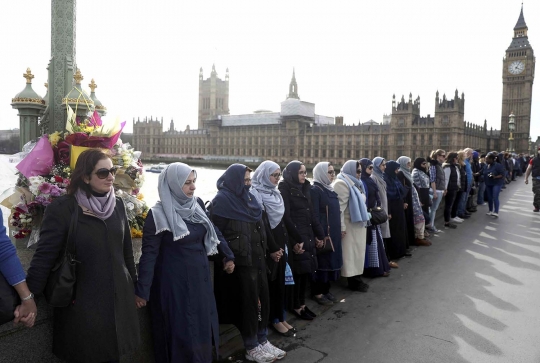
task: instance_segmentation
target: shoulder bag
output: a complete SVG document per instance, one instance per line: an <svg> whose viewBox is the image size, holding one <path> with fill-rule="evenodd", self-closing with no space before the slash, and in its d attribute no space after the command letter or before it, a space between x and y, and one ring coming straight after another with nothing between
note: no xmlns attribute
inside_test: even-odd
<svg viewBox="0 0 540 363"><path fill-rule="evenodd" d="M77 227L79 205L74 197L74 211L71 217L71 221L65 248L64 253L57 262L50 273L47 282L44 292L44 295L49 305L56 307L67 307L73 302L76 282L76 265L81 262L76 260L76 256L75 239Z"/></svg>
<svg viewBox="0 0 540 363"><path fill-rule="evenodd" d="M371 212L371 217L370 221L371 225L379 225L385 223L388 219L388 218L387 214L381 206L377 206L369 210L370 214Z"/></svg>

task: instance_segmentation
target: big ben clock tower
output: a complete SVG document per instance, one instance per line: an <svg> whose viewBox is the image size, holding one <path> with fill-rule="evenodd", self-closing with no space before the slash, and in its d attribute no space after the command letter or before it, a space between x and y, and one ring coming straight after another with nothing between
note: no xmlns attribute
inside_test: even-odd
<svg viewBox="0 0 540 363"><path fill-rule="evenodd" d="M535 61L534 52L529 42L527 34L528 28L525 22L522 6L518 21L514 29L514 36L510 45L506 51L506 55L503 61L503 70L502 74L503 84L502 109L501 122L501 136L500 145L502 150L507 150L510 133L508 128L509 116L512 112L515 116L515 130L513 133L514 142L513 147L516 152L526 152L528 149L528 140L530 132L532 92L535 69Z"/></svg>

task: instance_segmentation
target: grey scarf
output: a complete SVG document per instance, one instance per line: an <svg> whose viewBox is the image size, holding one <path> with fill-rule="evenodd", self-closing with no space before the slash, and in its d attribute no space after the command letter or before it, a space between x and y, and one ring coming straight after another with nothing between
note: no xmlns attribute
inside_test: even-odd
<svg viewBox="0 0 540 363"><path fill-rule="evenodd" d="M267 214L270 226L273 230L280 222L284 214L285 210L283 199L276 185L272 184L270 180L270 174L275 171L280 169L280 166L275 162L267 160L260 164L252 176L252 185L250 191L255 197Z"/></svg>
<svg viewBox="0 0 540 363"><path fill-rule="evenodd" d="M316 182L320 183L322 185L327 189L331 191L335 191L334 190L329 177L328 170L329 162L320 162L314 167L313 172L313 181Z"/></svg>
<svg viewBox="0 0 540 363"><path fill-rule="evenodd" d="M161 173L158 180L158 191L160 199L152 209L152 212L156 227L156 234L165 231L170 231L173 235L174 242L191 234L184 220L205 225L207 232L204 238L204 243L207 255L213 255L218 253L217 246L220 243L212 223L201 206L199 204L196 197L187 197L182 190L183 186L193 169L184 163L177 162L169 165Z"/></svg>
<svg viewBox="0 0 540 363"><path fill-rule="evenodd" d="M407 164L411 162L411 159L409 157L405 156L402 156L398 158L397 161L400 165L400 170L406 178L410 181L410 182L412 186L413 182L410 170L409 169L407 166Z"/></svg>
<svg viewBox="0 0 540 363"><path fill-rule="evenodd" d="M95 216L103 220L105 220L111 216L115 208L116 204L116 200L113 187L105 196L101 197L97 197L92 194L89 198L86 193L79 188L75 194L75 197L79 205L80 205L91 211Z"/></svg>

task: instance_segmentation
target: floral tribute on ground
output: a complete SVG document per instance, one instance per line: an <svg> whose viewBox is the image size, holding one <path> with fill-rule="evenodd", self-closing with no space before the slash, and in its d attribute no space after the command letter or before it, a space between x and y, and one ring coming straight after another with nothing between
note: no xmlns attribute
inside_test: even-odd
<svg viewBox="0 0 540 363"><path fill-rule="evenodd" d="M27 155L17 164L18 178L15 187L10 189L1 204L11 209L9 224L13 238L20 239L29 237L28 248L38 241L40 225L45 208L56 198L65 194L70 181L71 172L80 153L89 148L98 148L109 151L114 164L118 169L114 184L115 194L124 201L130 225L132 237L142 237L142 230L147 213L149 209L144 200L140 190L144 182L143 167L140 157L142 152L135 151L129 143L122 143L120 136L125 123L116 122L110 126L105 125L96 111L89 117L77 117L68 105L68 118L65 133L57 131L49 135L44 135L37 140L24 145L23 151Z"/></svg>

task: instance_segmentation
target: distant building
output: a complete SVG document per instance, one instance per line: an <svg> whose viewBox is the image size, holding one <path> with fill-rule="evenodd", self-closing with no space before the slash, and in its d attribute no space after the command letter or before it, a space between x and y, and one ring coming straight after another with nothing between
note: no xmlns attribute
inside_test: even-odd
<svg viewBox="0 0 540 363"><path fill-rule="evenodd" d="M243 160L256 161L270 159L282 164L298 158L310 166L322 160L330 161L339 165L348 159L381 156L392 160L404 154L413 158L427 156L431 150L439 148L454 150L470 147L484 150L497 148L498 136L494 139L496 131L488 130L485 121L483 126L464 121L464 95L458 96L457 89L454 99L439 98L438 91L435 100L435 116L420 117L420 97L413 101L411 94L407 103L403 96L400 102L392 101L392 114L383 116L382 124L372 120L356 125L344 125L343 116L332 117L316 115L315 104L299 100L297 81L293 72L287 99L281 103L280 112L261 110L251 114L236 115L218 114L213 118L203 119L199 130L176 131L172 120L167 131L163 130L163 120L146 119L133 122L133 141L135 149L143 151L143 158L173 157L224 160Z"/></svg>
<svg viewBox="0 0 540 363"><path fill-rule="evenodd" d="M229 71L227 67L224 81L219 78L215 69L215 65L213 65L210 77L205 80L203 78L203 71L202 67L200 68L199 79L198 127L198 129L203 129L203 120L214 119L219 115L225 115L229 114Z"/></svg>

